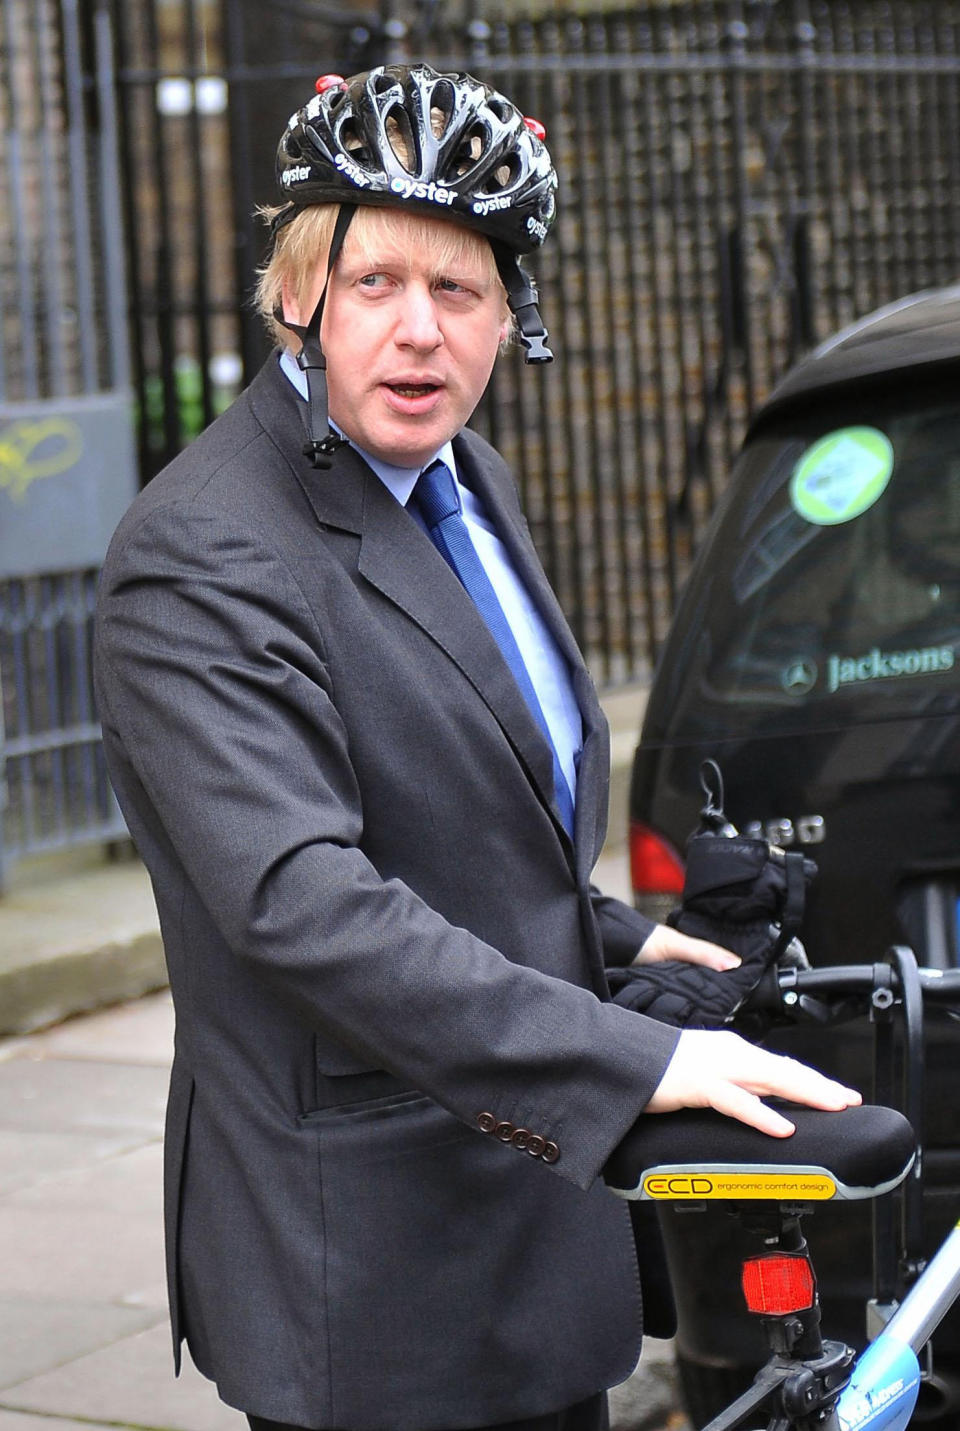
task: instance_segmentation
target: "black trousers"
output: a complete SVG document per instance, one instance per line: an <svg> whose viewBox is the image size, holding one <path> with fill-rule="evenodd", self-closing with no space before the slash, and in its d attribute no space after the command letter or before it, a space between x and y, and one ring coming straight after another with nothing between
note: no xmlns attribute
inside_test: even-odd
<svg viewBox="0 0 960 1431"><path fill-rule="evenodd" d="M584 1401L561 1411L523 1420L501 1423L494 1427L474 1428L474 1431L608 1431L607 1393L600 1393ZM248 1419L252 1431L309 1431L307 1429L250 1415Z"/></svg>

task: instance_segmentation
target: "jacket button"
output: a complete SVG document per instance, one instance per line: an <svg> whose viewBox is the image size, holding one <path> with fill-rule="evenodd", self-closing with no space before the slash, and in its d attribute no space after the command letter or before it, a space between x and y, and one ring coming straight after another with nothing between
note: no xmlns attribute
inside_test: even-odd
<svg viewBox="0 0 960 1431"><path fill-rule="evenodd" d="M497 1120L493 1114L489 1112L481 1112L477 1118L477 1122L481 1131L485 1133L489 1133L493 1132L497 1124Z"/></svg>
<svg viewBox="0 0 960 1431"><path fill-rule="evenodd" d="M515 1131L515 1125L507 1121L500 1121L496 1126L494 1131L497 1138L506 1143L510 1142Z"/></svg>
<svg viewBox="0 0 960 1431"><path fill-rule="evenodd" d="M510 1140L511 1144L519 1150L524 1150L527 1146L531 1136L530 1131L522 1127L515 1130Z"/></svg>
<svg viewBox="0 0 960 1431"><path fill-rule="evenodd" d="M560 1158L560 1150L557 1144L552 1141L547 1141L541 1156L541 1160L549 1164L555 1163Z"/></svg>
<svg viewBox="0 0 960 1431"><path fill-rule="evenodd" d="M533 1134L530 1137L525 1150L533 1157L539 1158L543 1152L546 1146L546 1141L541 1135Z"/></svg>

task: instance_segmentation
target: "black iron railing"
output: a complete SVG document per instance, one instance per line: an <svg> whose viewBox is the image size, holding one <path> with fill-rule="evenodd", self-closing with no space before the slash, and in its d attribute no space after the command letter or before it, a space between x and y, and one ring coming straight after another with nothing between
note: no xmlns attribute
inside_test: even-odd
<svg viewBox="0 0 960 1431"><path fill-rule="evenodd" d="M136 490L132 402L127 379L126 295L116 156L116 93L109 15L104 5L82 7L78 0L0 0L0 609L0 893L14 860L88 841L111 841L126 831L107 781L93 702L89 653L95 573L112 527Z"/></svg>
<svg viewBox="0 0 960 1431"><path fill-rule="evenodd" d="M250 216L255 201L271 198L274 139L318 73L420 54L440 67L468 67L505 89L546 124L563 185L558 232L536 265L558 361L541 373L504 362L475 421L499 445L518 473L536 542L601 684L610 685L647 675L695 548L750 414L793 358L842 323L910 290L954 280L960 270L960 3L813 3L809 0L573 7L484 3L357 5L349 14L313 0L229 0L118 0L135 362L142 409L141 462L147 476L179 449L253 370L266 352L256 320L245 304L263 236Z"/></svg>
<svg viewBox="0 0 960 1431"><path fill-rule="evenodd" d="M43 429L62 465L71 443L87 443L87 465L72 468L73 494L118 464L93 460L90 435L110 424L111 452L126 451L124 400L129 337L140 477L145 482L229 402L267 352L248 294L264 242L253 204L271 199L275 138L318 74L422 55L440 68L467 67L494 82L545 123L563 185L557 233L535 264L557 360L548 370L524 370L517 355L503 360L475 420L517 471L535 539L598 680L607 687L648 675L683 579L750 415L794 357L840 325L914 289L955 281L960 273L960 0L718 0L714 3L559 4L559 0L388 0L346 8L304 0L0 0L0 426L9 434L0 459L0 715L7 728L0 800L0 884L4 858L121 829L103 781L88 680L89 598L102 532L80 542L46 462L37 462L36 403L58 419ZM11 541L14 521L33 536ZM24 526L28 486L36 512ZM52 520L37 518L40 491Z"/></svg>

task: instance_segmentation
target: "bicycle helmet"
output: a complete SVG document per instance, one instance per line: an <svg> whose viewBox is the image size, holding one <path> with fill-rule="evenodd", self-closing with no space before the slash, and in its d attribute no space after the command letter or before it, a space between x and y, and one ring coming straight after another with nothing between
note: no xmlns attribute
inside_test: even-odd
<svg viewBox="0 0 960 1431"><path fill-rule="evenodd" d="M545 241L555 218L556 175L538 121L526 120L511 102L488 85L464 73L440 73L424 64L382 66L347 81L331 75L318 80L319 93L290 119L277 153L277 183L289 206L277 220L281 224L306 205L341 202L408 206L435 217L442 213L505 244L516 254L531 252Z"/></svg>
<svg viewBox="0 0 960 1431"><path fill-rule="evenodd" d="M464 72L438 73L426 64L380 66L350 79L328 74L316 81L317 95L291 117L278 147L276 171L279 190L285 203L272 224L273 235L307 206L331 202L341 206L327 262L327 283L357 204L391 206L450 219L487 236L529 362L551 362L535 286L519 265L518 256L536 249L546 240L555 218L557 178L538 121L526 119L506 97ZM329 428L324 359L319 336L327 285L308 324L294 325L278 311L277 318L301 337L300 367L306 372L310 399L310 437L303 450L316 466L327 467L340 440Z"/></svg>

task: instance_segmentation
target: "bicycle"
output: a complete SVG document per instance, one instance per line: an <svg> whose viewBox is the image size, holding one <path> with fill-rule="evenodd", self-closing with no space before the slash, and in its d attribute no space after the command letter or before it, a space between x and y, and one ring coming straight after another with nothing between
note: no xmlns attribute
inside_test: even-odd
<svg viewBox="0 0 960 1431"><path fill-rule="evenodd" d="M835 1113L790 1108L797 1132L789 1139L776 1141L712 1111L691 1110L643 1119L605 1171L608 1186L623 1197L691 1207L722 1201L759 1245L758 1253L744 1260L742 1286L749 1310L763 1319L770 1354L750 1388L710 1421L702 1431L900 1431L910 1423L923 1377L920 1359L936 1327L960 1296L960 1222L927 1264L922 1259L920 1215L923 1186L923 1021L925 1000L960 1018L960 970L919 968L911 950L896 945L879 964L771 970L751 1000L751 1008L777 1020L834 1022L868 1012L875 1023L875 1086L878 1103ZM816 1205L847 1199L874 1199L875 1285L871 1308L874 1337L860 1356L844 1342L822 1339L814 1271L800 1221ZM895 1021L903 1023L903 1113L886 1105L894 1102ZM876 1200L900 1187L902 1217L898 1220L890 1199Z"/></svg>

